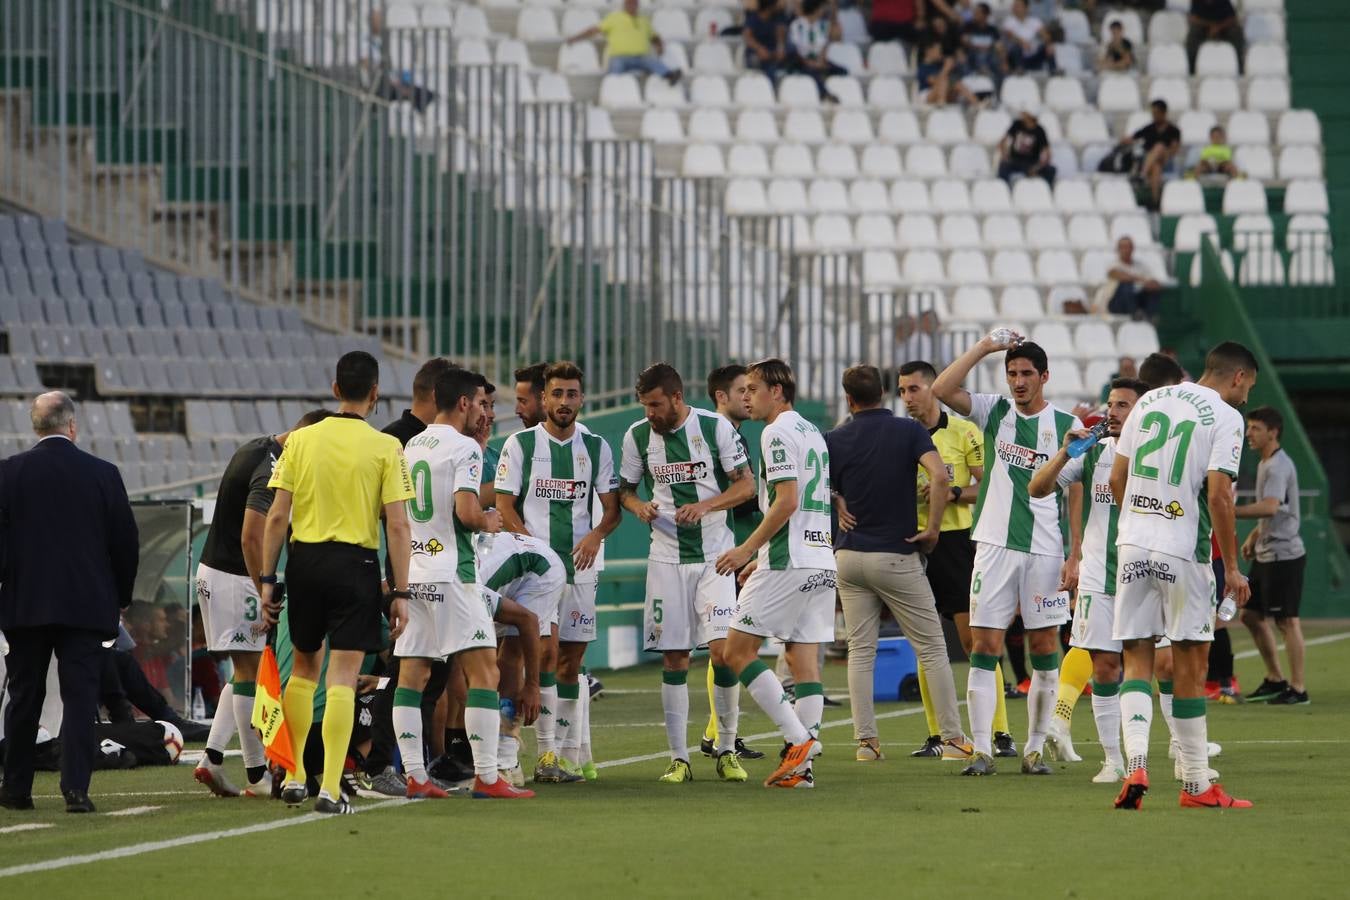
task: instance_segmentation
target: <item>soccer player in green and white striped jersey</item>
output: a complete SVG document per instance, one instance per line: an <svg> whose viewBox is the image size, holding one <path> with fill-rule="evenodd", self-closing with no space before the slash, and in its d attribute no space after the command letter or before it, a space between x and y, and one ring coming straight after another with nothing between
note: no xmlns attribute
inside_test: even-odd
<svg viewBox="0 0 1350 900"><path fill-rule="evenodd" d="M1093 778L1093 783L1114 783L1124 778L1125 766L1120 746L1121 722L1118 688L1121 671L1121 641L1113 639L1117 562L1117 532L1119 509L1110 488L1110 474L1114 464L1116 438L1135 403L1148 389L1148 385L1135 379L1123 378L1113 380L1106 405L1107 435L1078 458L1069 458L1066 447L1085 432L1070 431L1059 451L1032 477L1028 490L1033 498L1047 497L1076 483L1083 486L1084 530L1076 607L1074 611L1071 645L1088 651L1092 661L1092 710L1105 758L1101 771Z"/></svg>
<svg viewBox="0 0 1350 900"><path fill-rule="evenodd" d="M992 720L996 703L994 670L1003 651L1006 629L1021 612L1034 669L1028 702L1029 732L1021 770L1028 774L1051 774L1041 757L1058 684L1058 629L1068 618L1067 593L1076 585L1079 527L1070 527L1072 550L1066 563L1059 523L1058 495L1035 500L1027 489L1032 476L1058 449L1069 431L1083 426L1076 417L1049 404L1042 394L1051 374L1044 349L1013 334L1006 340L996 333L983 338L944 370L933 384L933 393L951 408L975 422L984 431L986 468L975 510L972 537L977 546L971 593L972 652L968 683L968 713L977 756L962 774L985 775L994 773L991 751ZM972 369L987 355L1006 350L1004 369L1011 398L993 394L972 394L961 386ZM1071 523L1076 517L1080 485L1070 489Z"/></svg>
<svg viewBox="0 0 1350 900"><path fill-rule="evenodd" d="M621 452L620 496L623 506L651 528L644 622L644 649L664 654L662 698L671 762L661 782L680 783L693 780L686 747L689 705L687 685L690 651L707 645L715 675L714 706L718 721L717 773L722 780L745 781L747 777L735 754L739 688L735 675L725 664L722 652L735 604L734 575L716 573L716 557L735 545L730 510L754 495L755 485L745 450L731 422L718 413L692 408L685 403L683 379L672 366L661 362L645 369L637 378L636 393L646 415L626 431ZM650 499L639 497L639 484L644 487Z"/></svg>
<svg viewBox="0 0 1350 900"><path fill-rule="evenodd" d="M578 722L580 665L586 645L596 638L597 560L604 540L617 526L621 518L612 451L605 441L576 422L584 401L583 372L572 362L556 362L545 371L542 403L545 417L540 424L512 435L505 443L498 466L496 483L497 505L507 530L543 538L561 559L566 576L559 621L559 661L557 674L541 671L541 712L536 731L541 746L536 781L583 780L560 763L556 747L588 742L588 737L568 735ZM557 746L547 741L548 718L557 720ZM598 523L594 521L593 502L598 496L603 512ZM543 709L552 709L557 715L547 717Z"/></svg>

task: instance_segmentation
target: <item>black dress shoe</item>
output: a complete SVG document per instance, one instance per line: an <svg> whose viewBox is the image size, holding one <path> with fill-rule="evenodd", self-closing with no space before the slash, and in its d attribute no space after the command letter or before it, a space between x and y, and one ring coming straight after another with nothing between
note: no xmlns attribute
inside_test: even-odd
<svg viewBox="0 0 1350 900"><path fill-rule="evenodd" d="M66 804L66 812L71 813L91 813L96 811L91 799L85 791L71 790L64 790L63 794Z"/></svg>
<svg viewBox="0 0 1350 900"><path fill-rule="evenodd" d="M0 790L0 808L3 808L16 811L25 811L34 809L34 805L31 796L12 796Z"/></svg>

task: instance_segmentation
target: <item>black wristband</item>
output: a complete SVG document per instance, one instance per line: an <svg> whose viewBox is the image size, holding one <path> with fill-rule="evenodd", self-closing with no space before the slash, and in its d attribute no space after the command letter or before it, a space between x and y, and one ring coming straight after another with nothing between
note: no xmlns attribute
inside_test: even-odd
<svg viewBox="0 0 1350 900"><path fill-rule="evenodd" d="M963 492L962 488L953 486L951 489L954 493L954 497L953 497L951 502L955 503L959 502Z"/></svg>
<svg viewBox="0 0 1350 900"><path fill-rule="evenodd" d="M412 599L412 593L408 590L394 590L390 592L390 597L394 599Z"/></svg>
<svg viewBox="0 0 1350 900"><path fill-rule="evenodd" d="M278 577L274 574L272 575L267 575L259 576L259 584L269 584L274 585L278 583Z"/></svg>

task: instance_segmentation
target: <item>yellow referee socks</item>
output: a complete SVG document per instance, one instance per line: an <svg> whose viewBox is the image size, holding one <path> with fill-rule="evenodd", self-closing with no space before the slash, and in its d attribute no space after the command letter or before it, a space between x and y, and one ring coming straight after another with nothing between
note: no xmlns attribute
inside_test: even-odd
<svg viewBox="0 0 1350 900"><path fill-rule="evenodd" d="M717 727L717 720L714 693L715 684L714 679L714 668L710 659L706 668L706 685L709 709L709 718L703 734L704 740L716 743L718 734Z"/></svg>
<svg viewBox="0 0 1350 900"><path fill-rule="evenodd" d="M303 760L304 749L313 720L314 709L313 705L317 684L313 681L294 675L286 683L282 698L282 709L291 740L292 757L295 762L295 771L287 773L288 780L304 783L307 778Z"/></svg>
<svg viewBox="0 0 1350 900"><path fill-rule="evenodd" d="M1074 706L1092 675L1093 667L1090 654L1087 650L1075 647L1070 649L1063 658L1060 669L1057 698L1053 715L1067 723L1071 723Z"/></svg>
<svg viewBox="0 0 1350 900"><path fill-rule="evenodd" d="M929 691L924 668L920 662L917 666L917 674L928 732L927 735L940 735L939 725L929 695Z"/></svg>
<svg viewBox="0 0 1350 900"><path fill-rule="evenodd" d="M996 700L995 712L991 727L995 733L1010 734L1007 714L1003 675L1001 669L1001 662L995 666Z"/></svg>
<svg viewBox="0 0 1350 900"><path fill-rule="evenodd" d="M322 730L324 753L324 767L321 790L334 800L340 799L340 780L344 770L354 721L355 692L351 686L329 686Z"/></svg>

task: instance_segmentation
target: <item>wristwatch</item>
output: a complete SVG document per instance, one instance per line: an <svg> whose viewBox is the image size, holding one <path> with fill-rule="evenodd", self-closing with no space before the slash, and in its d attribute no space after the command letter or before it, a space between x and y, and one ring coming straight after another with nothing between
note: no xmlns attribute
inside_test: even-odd
<svg viewBox="0 0 1350 900"><path fill-rule="evenodd" d="M412 594L410 590L392 590L389 595L393 599L406 599L404 600L412 599Z"/></svg>
<svg viewBox="0 0 1350 900"><path fill-rule="evenodd" d="M949 502L954 503L959 502L963 492L961 487L954 486L949 489L953 492L953 495Z"/></svg>

